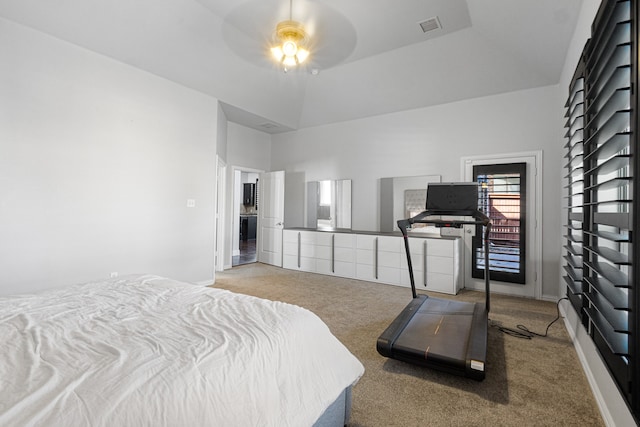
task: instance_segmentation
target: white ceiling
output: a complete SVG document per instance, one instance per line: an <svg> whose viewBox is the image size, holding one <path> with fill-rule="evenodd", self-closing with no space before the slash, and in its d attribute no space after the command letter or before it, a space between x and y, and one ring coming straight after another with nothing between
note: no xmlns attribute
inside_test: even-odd
<svg viewBox="0 0 640 427"><path fill-rule="evenodd" d="M0 0L0 16L139 68L218 98L230 120L271 133L376 115L558 83L569 43L583 0L293 0L292 18L303 23L312 38L313 50L309 64L287 73L268 59L268 49L276 23L289 17L289 0ZM443 28L424 34L418 23L434 16L439 19Z"/></svg>

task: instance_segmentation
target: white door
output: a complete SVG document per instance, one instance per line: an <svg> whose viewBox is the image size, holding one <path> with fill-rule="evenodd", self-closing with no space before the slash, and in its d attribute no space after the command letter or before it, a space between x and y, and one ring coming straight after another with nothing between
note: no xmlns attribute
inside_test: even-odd
<svg viewBox="0 0 640 427"><path fill-rule="evenodd" d="M473 165L480 165L519 163L526 163L527 197L526 215L528 219L527 225L525 285L494 281L491 282L491 290L499 293L540 299L542 297L541 280L542 275L541 264L542 255L541 244L542 217L541 180L538 170L542 170L542 152L533 152L498 155L466 157L462 159L462 179L468 182L473 181ZM469 289L484 290L484 279L474 279L471 272L472 240L475 230L475 226L465 226L464 231L464 286Z"/></svg>
<svg viewBox="0 0 640 427"><path fill-rule="evenodd" d="M284 225L284 195L285 175L284 171L278 171L274 172L261 173L259 181L258 216L258 220L259 236L257 240L258 247L258 261L264 263L282 267L282 232Z"/></svg>

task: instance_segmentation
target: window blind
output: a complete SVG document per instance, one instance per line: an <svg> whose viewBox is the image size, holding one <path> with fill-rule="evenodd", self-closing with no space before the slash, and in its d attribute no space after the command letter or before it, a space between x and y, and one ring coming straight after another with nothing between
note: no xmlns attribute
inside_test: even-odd
<svg viewBox="0 0 640 427"><path fill-rule="evenodd" d="M564 252L564 266L567 295L601 354L612 375L636 416L640 413L640 400L632 385L638 382L637 327L638 317L635 313L638 305L634 272L632 231L634 227L634 177L638 168L633 153L637 139L633 131L637 126L635 107L637 100L632 88L637 82L637 55L632 50L632 41L636 39L636 2L604 0L592 26L592 36L586 45L570 86L566 109L566 203L567 213Z"/></svg>

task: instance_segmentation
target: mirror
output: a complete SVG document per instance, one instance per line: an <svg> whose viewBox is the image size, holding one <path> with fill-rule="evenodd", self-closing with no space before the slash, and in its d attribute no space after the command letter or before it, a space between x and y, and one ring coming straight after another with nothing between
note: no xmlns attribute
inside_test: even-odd
<svg viewBox="0 0 640 427"><path fill-rule="evenodd" d="M316 215L316 228L321 229L351 229L351 180L324 180L317 182Z"/></svg>
<svg viewBox="0 0 640 427"><path fill-rule="evenodd" d="M421 176L400 177L380 178L380 202L379 231L384 232L398 232L397 221L403 219L411 217L423 211L426 205L426 191L430 182L441 182L441 175L423 175Z"/></svg>

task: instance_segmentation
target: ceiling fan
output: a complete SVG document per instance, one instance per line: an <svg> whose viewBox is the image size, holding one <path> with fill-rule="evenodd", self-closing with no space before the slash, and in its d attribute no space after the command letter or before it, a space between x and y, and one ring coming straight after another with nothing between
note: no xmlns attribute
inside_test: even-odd
<svg viewBox="0 0 640 427"><path fill-rule="evenodd" d="M223 21L223 39L234 53L252 64L271 69L285 70L291 74L316 74L320 71L326 70L344 62L355 49L357 36L355 28L348 18L325 1L307 0L297 0L294 15L293 0L289 0L289 5L283 4L283 0L245 0L230 9Z"/></svg>
<svg viewBox="0 0 640 427"><path fill-rule="evenodd" d="M271 48L271 53L276 60L284 66L285 72L291 67L295 66L304 62L310 56L309 45L309 38L302 24L292 19L292 6L293 0L290 0L289 15L289 19L279 22L276 27L275 36L275 43Z"/></svg>

